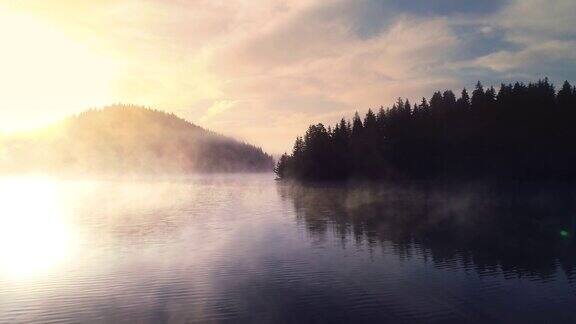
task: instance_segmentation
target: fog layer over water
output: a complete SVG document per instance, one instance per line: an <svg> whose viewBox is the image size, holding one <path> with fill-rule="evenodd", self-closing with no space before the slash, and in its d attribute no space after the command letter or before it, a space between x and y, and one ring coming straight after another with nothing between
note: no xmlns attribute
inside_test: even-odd
<svg viewBox="0 0 576 324"><path fill-rule="evenodd" d="M41 178L5 178L0 181L0 322L260 322L426 322L549 322L576 322L575 228L576 208L573 191L555 186L489 186L485 184L451 185L412 184L406 185L293 185L274 181L271 174L198 176L175 179L159 178L136 181L78 181Z"/></svg>

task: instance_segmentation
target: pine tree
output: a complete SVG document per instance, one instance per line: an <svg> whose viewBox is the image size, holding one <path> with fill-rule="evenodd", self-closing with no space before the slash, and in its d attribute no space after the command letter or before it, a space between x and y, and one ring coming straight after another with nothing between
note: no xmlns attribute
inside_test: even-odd
<svg viewBox="0 0 576 324"><path fill-rule="evenodd" d="M370 108L362 122L357 111L351 123L343 119L332 128L327 129L321 124L310 126L304 138L298 137L291 156L281 157L276 171L280 178L323 179L346 179L350 177L361 177L373 179L398 175L410 178L433 178L438 177L464 179L486 176L518 179L547 179L576 180L576 153L573 149L573 140L576 136L576 88L565 82L557 94L549 81L545 79L527 85L517 82L513 84L501 84L497 94L492 86L485 91L481 83L477 83L471 99L465 88L457 99L452 91L434 92L429 104L425 97L420 104L412 106L408 100L398 99L390 109L380 108L376 115Z"/></svg>
<svg viewBox="0 0 576 324"><path fill-rule="evenodd" d="M359 136L362 131L363 127L362 120L361 120L358 112L356 112L353 119L352 126L352 135L355 136Z"/></svg>

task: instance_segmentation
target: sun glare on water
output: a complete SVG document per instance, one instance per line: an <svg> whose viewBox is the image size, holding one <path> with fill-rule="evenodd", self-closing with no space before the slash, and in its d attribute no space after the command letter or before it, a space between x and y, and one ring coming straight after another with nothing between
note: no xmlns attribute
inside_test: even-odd
<svg viewBox="0 0 576 324"><path fill-rule="evenodd" d="M46 179L4 179L0 180L0 277L20 278L41 275L53 269L66 260L74 246L73 232L62 207L62 201L58 196L58 183Z"/></svg>

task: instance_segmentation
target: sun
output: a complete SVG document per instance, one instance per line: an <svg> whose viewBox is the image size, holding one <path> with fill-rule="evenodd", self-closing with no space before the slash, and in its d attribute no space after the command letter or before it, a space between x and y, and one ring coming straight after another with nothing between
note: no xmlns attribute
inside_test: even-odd
<svg viewBox="0 0 576 324"><path fill-rule="evenodd" d="M103 105L109 102L113 92L114 83L118 70L118 64L109 56L104 55L93 48L68 36L61 30L33 16L0 8L0 88L2 92L0 99L0 132L7 132L31 129L57 120L81 109Z"/></svg>
<svg viewBox="0 0 576 324"><path fill-rule="evenodd" d="M74 244L72 227L68 222L61 200L58 196L58 187L57 183L48 179L30 178L5 178L0 180L0 277L5 276L21 278L44 273L54 268L66 260L72 250Z"/></svg>

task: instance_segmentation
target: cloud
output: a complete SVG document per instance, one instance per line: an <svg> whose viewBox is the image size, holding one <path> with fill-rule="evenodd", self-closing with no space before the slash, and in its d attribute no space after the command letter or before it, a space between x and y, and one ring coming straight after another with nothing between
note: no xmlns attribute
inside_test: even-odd
<svg viewBox="0 0 576 324"><path fill-rule="evenodd" d="M335 10L335 3L331 3L331 12L340 12L341 16L325 15L326 8L313 6L267 28L220 49L215 55L213 72L228 80L222 91L231 98L238 100L234 114L219 116L218 124L227 118L238 120L235 132L249 136L258 125L251 123L242 124L243 116L261 114L267 125L275 125L277 132L296 112L301 116L307 116L294 134L304 131L311 122L333 123L343 116L351 116L355 111L392 103L397 96L418 97L427 93L430 88L452 85L455 80L437 73L436 66L445 64L451 57L451 50L458 45L458 40L449 28L446 20L441 18L422 20L406 15L396 17L379 35L369 38L364 38L353 31L353 18L344 10ZM275 143L269 142L266 138L257 140L267 147L289 147L294 136ZM348 5L347 1L338 5Z"/></svg>
<svg viewBox="0 0 576 324"><path fill-rule="evenodd" d="M205 123L210 120L214 118L228 110L235 105L236 101L226 100L217 100L217 101L213 103L213 105L208 108L206 112L199 120L200 122Z"/></svg>
<svg viewBox="0 0 576 324"><path fill-rule="evenodd" d="M511 45L508 49L493 47L491 52L474 58L467 62L461 62L454 66L463 67L484 68L497 74L493 77L511 75L529 79L546 76L559 80L565 78L574 78L574 65L576 58L576 22L573 18L576 14L576 2L569 0L550 1L536 0L515 0L498 12L483 21L486 25L481 28L488 28L492 31L499 31L503 41ZM558 73L563 67L566 73Z"/></svg>
<svg viewBox="0 0 576 324"><path fill-rule="evenodd" d="M478 79L499 81L511 77L532 78L546 74L553 79L576 77L576 21L576 2L569 0L494 0L473 2L453 0L418 2L394 0L231 0L225 1L203 0L110 0L77 2L65 0L31 0L0 5L38 19L62 33L73 43L81 44L93 54L112 62L116 72L111 83L110 102L131 102L171 111L211 129L257 144L274 153L289 150L295 136L304 132L311 122L333 123L343 116L350 116L356 111L393 103L398 96L414 99L430 95L432 91L471 85ZM86 99L77 101L78 111L97 103ZM37 114L54 114L50 111L38 109Z"/></svg>
<svg viewBox="0 0 576 324"><path fill-rule="evenodd" d="M538 38L559 38L567 36L576 37L576 22L573 17L576 17L576 2L569 0L558 0L554 1L538 0L516 0L512 2L494 17L494 23L507 29L510 33L510 37L514 37L519 41L525 41Z"/></svg>
<svg viewBox="0 0 576 324"><path fill-rule="evenodd" d="M563 41L553 40L540 43L531 44L523 49L518 51L499 51L479 58L475 60L473 65L488 68L497 72L504 72L522 68L526 68L532 66L538 66L542 67L543 64L564 64L566 60L576 60L576 41Z"/></svg>

